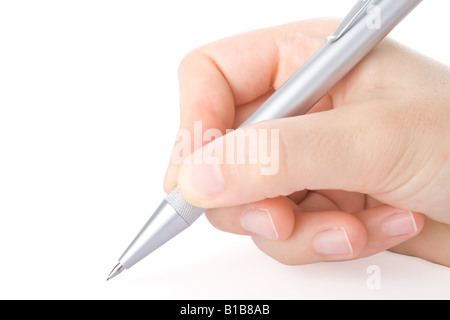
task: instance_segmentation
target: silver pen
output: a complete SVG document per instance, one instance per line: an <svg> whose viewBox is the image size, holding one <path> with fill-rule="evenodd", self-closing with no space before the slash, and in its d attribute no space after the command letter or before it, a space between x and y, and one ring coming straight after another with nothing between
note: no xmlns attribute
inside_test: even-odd
<svg viewBox="0 0 450 320"><path fill-rule="evenodd" d="M247 125L261 121L305 114L341 79L361 61L387 34L423 0L359 0L345 18L334 34L328 37L324 46L312 57L250 116L241 126ZM118 263L108 276L107 280L116 276L124 270L128 269L189 226L207 210L193 206L183 199L177 187L176 188L168 194L120 258Z"/></svg>

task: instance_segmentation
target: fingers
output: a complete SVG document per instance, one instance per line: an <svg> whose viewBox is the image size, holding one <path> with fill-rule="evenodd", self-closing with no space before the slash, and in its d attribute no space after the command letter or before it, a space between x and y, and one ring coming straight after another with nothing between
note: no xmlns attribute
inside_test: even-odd
<svg viewBox="0 0 450 320"><path fill-rule="evenodd" d="M270 91L273 70L276 70L276 53L275 46L267 44L270 37L262 38L257 35L243 35L232 40L226 39L193 51L184 58L179 67L180 107L180 129L167 171L164 185L167 192L176 186L176 179L182 160L192 152L210 141L213 137L205 137L207 131L216 132L216 136L225 134L226 129L234 127L236 107L241 104L247 104Z"/></svg>
<svg viewBox="0 0 450 320"><path fill-rule="evenodd" d="M171 156L164 183L164 187L167 192L175 187L178 167L186 156L209 141L204 139L204 132L211 129L216 131L220 134L224 134L225 129L232 126L234 118L234 105L233 96L226 80L221 72L216 66L213 60L203 54L198 54L191 58L186 58L180 67L179 75L180 83L181 116L180 129L177 135L176 142ZM195 122L200 119L202 122Z"/></svg>
<svg viewBox="0 0 450 320"><path fill-rule="evenodd" d="M222 230L235 233L251 235L257 246L268 255L285 264L294 265L305 264L326 261L336 261L354 259L372 255L395 246L419 234L423 226L423 215L400 210L386 205L360 211L356 215L336 210L330 211L304 212L297 208L293 211L292 205L288 205L285 198L281 197L276 199L260 201L254 204L229 208L211 209L207 210L207 216L214 226ZM249 209L257 208L257 212L252 211L247 215Z"/></svg>
<svg viewBox="0 0 450 320"><path fill-rule="evenodd" d="M360 257L369 256L384 250L389 249L399 244L420 234L424 225L424 216L418 213L391 207L391 206L384 205L369 209L363 210L354 214L365 226L368 232L368 241L363 251L361 252Z"/></svg>
<svg viewBox="0 0 450 320"><path fill-rule="evenodd" d="M164 184L165 190L169 191L175 187L178 173L178 167L186 156L211 140L211 136L203 137L206 131L211 130L224 134L227 129L235 128L238 124L242 122L276 89L321 46L324 38L335 26L335 22L318 20L297 23L246 33L209 44L195 50L186 56L181 63L179 69L180 103L180 131L177 136L174 150L167 170Z"/></svg>
<svg viewBox="0 0 450 320"><path fill-rule="evenodd" d="M277 197L279 198L268 199L236 207L220 208L207 210L206 215L209 221L217 228L224 231L245 235L258 235L270 240L285 240L291 235L294 224L294 211L291 203L286 197Z"/></svg>
<svg viewBox="0 0 450 320"><path fill-rule="evenodd" d="M422 231L417 236L398 245L391 249L391 251L402 254L418 257L432 262L450 267L450 225L443 223L437 222L426 217Z"/></svg>

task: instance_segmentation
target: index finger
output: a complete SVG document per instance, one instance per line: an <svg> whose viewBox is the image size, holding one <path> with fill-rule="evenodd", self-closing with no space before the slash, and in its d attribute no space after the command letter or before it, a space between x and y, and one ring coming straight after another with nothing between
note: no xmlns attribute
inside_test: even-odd
<svg viewBox="0 0 450 320"><path fill-rule="evenodd" d="M164 186L166 191L172 190L176 185L176 179L181 161L190 153L208 143L208 139L202 139L202 145L194 144L198 139L183 139L187 135L192 137L200 131L202 136L208 130L213 129L223 134L229 129L236 127L243 118L242 114L250 114L275 90L283 84L323 43L325 37L336 25L331 21L316 20L305 22L299 22L277 27L250 32L211 43L193 51L186 56L181 63L179 69L180 103L180 129L183 134L179 134L177 138L177 144L181 144L184 148L177 148L171 158L166 174Z"/></svg>

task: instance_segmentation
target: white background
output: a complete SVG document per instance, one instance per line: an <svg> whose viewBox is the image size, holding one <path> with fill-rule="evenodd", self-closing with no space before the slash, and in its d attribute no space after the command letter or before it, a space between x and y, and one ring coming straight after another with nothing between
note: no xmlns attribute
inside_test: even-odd
<svg viewBox="0 0 450 320"><path fill-rule="evenodd" d="M275 0L106 1L56 1L0 1L0 299L207 299L396 298L450 298L450 269L417 259L385 252L362 260L293 267L284 266L259 252L249 238L223 233L212 228L203 217L190 228L134 267L107 283L107 275L121 254L163 197L162 181L178 124L178 96L177 67L184 54L202 44L248 30L323 16L344 16L355 0ZM446 64L450 64L450 49L448 41L450 2L446 0L427 0L413 12L390 36ZM366 283L370 275L366 271L373 264L381 269L381 289L371 291Z"/></svg>

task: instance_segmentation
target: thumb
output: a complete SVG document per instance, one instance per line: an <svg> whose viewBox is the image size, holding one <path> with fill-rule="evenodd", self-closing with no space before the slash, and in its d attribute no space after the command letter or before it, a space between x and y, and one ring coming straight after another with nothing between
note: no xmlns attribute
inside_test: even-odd
<svg viewBox="0 0 450 320"><path fill-rule="evenodd" d="M382 136L393 136L380 119L379 124L360 108L350 107L342 108L296 117L262 122L239 129L217 139L195 152L185 160L179 171L178 186L185 199L195 205L208 208L237 205L290 194L300 190L335 189L368 193L383 192L377 188L396 163L397 155L405 154L399 149L385 144L392 144L392 138L386 139ZM388 191L390 186L383 185ZM395 151L389 155L390 150Z"/></svg>

